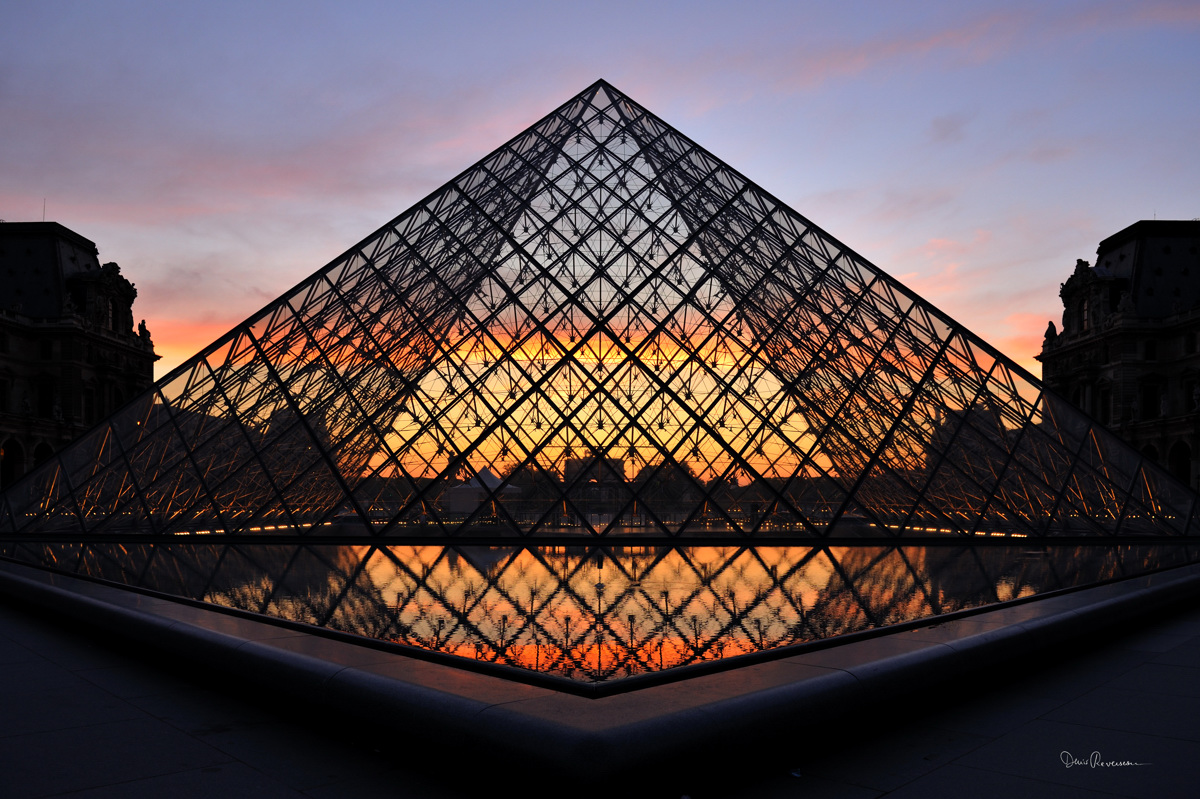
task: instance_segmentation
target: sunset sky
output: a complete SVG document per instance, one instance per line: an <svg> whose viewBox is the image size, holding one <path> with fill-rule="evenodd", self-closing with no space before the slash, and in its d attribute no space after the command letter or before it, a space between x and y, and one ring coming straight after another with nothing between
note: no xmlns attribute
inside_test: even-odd
<svg viewBox="0 0 1200 799"><path fill-rule="evenodd" d="M1092 259L1099 241L1138 220L1200 218L1200 2L807 2L410 3L386 2L69 2L8 0L0 6L0 219L32 222L46 216L97 242L102 261L117 261L139 290L134 318L145 317L160 355L160 376L599 77L610 82L1030 369L1048 320L1062 315L1057 291L1078 258Z"/></svg>

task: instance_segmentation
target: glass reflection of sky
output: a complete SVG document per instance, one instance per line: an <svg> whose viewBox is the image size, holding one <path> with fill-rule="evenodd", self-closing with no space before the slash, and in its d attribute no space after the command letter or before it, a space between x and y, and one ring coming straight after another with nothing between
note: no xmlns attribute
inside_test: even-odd
<svg viewBox="0 0 1200 799"><path fill-rule="evenodd" d="M440 537L549 536L703 538L713 533L749 538L961 535L999 537L1186 535L1200 523L1192 492L1033 379L1015 363L615 88L600 80L272 302L38 468L0 500L0 531L18 535L236 535L280 531Z"/></svg>
<svg viewBox="0 0 1200 799"><path fill-rule="evenodd" d="M833 637L1185 563L1197 558L1193 547L1140 545L1035 547L897 546L811 547L539 547L345 546L249 545L8 544L2 554L76 573L395 643L587 682L600 682Z"/></svg>

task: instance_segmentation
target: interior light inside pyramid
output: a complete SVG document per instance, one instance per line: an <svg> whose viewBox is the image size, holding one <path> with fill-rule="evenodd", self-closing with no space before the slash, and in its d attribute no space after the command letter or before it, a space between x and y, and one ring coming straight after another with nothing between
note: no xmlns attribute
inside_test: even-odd
<svg viewBox="0 0 1200 799"><path fill-rule="evenodd" d="M88 532L117 527L183 532L309 529L350 517L377 533L409 525L444 533L501 528L527 535L575 529L594 534L647 529L672 535L715 527L749 536L770 531L1029 535L1185 531L1197 512L1193 495L963 327L613 88L600 81L510 141L273 303L47 464L0 508L0 524L14 530L77 526Z"/></svg>

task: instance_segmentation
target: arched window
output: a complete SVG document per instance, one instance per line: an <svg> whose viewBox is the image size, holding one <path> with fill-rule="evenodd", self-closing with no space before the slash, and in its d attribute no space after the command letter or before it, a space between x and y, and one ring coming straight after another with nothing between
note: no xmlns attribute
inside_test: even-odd
<svg viewBox="0 0 1200 799"><path fill-rule="evenodd" d="M6 488L23 476L25 471L25 456L23 446L15 439L10 439L0 444L0 489Z"/></svg>
<svg viewBox="0 0 1200 799"><path fill-rule="evenodd" d="M1143 380L1140 386L1140 420L1151 420L1161 418L1164 414L1162 385L1158 376L1151 375Z"/></svg>
<svg viewBox="0 0 1200 799"><path fill-rule="evenodd" d="M1192 458L1189 445L1183 441L1178 441L1171 447L1168 457L1168 468L1170 473L1186 485L1191 485Z"/></svg>
<svg viewBox="0 0 1200 799"><path fill-rule="evenodd" d="M90 425L96 421L96 392L94 384L89 383L84 386L82 393L82 411L84 423Z"/></svg>
<svg viewBox="0 0 1200 799"><path fill-rule="evenodd" d="M1112 408L1112 393L1110 384L1104 383L1099 385L1097 389L1095 413L1096 418L1103 424L1107 425L1111 424L1113 419Z"/></svg>
<svg viewBox="0 0 1200 799"><path fill-rule="evenodd" d="M40 465L52 457L54 450L47 442L41 442L34 448L34 466Z"/></svg>

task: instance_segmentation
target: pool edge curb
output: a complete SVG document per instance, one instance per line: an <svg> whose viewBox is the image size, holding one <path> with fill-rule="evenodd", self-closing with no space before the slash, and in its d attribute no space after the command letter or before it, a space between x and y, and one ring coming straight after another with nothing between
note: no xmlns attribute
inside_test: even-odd
<svg viewBox="0 0 1200 799"><path fill-rule="evenodd" d="M317 657L270 643L279 630L254 638L154 612L180 606L167 600L150 600L122 590L4 560L0 565L0 595L172 656L288 701L314 703L327 711L356 718L407 737L454 736L498 754L517 755L573 773L614 773L672 758L696 756L716 742L769 736L799 716L814 730L838 716L1007 664L1125 623L1200 594L1200 564L1192 564L979 614L961 622L938 623L859 642L593 700L422 661L423 678L407 679L389 675L412 667L412 657L381 653L373 663L355 664L338 655L351 644L308 636L333 657ZM200 621L223 614L192 607L186 615ZM239 629L269 628L267 624L239 619Z"/></svg>

